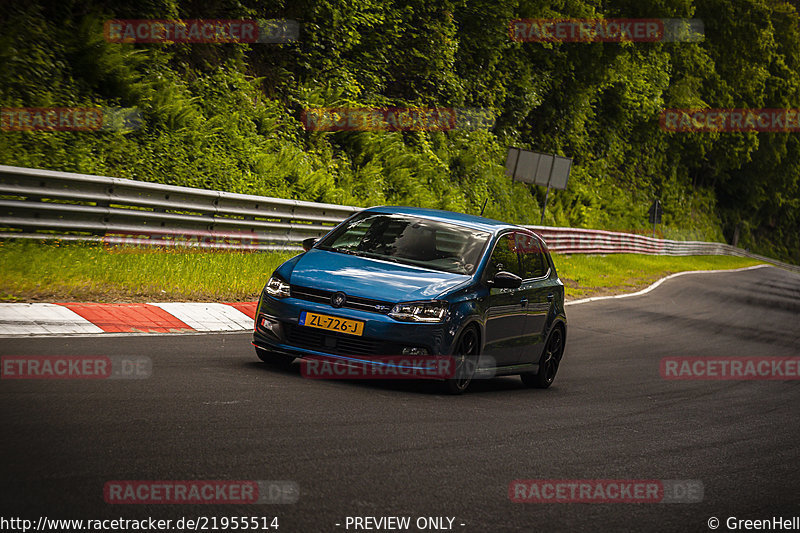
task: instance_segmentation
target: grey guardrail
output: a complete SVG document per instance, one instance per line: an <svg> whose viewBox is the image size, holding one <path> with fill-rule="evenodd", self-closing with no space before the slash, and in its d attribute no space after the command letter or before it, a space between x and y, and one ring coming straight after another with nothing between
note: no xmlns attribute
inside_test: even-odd
<svg viewBox="0 0 800 533"><path fill-rule="evenodd" d="M362 208L215 191L108 177L7 166L0 166L0 238L54 239L99 241L112 245L125 244L261 250L299 250L302 239L322 236L334 226ZM755 258L800 273L800 268L721 243L659 239L633 234L589 229L528 226L542 236L551 250L560 253L634 253L668 255L732 255Z"/></svg>
<svg viewBox="0 0 800 533"><path fill-rule="evenodd" d="M127 244L192 245L207 248L237 248L267 250L297 249L304 238L322 236L343 219L361 209L357 207L318 203L199 189L109 177L6 166L0 166L0 237L73 240L101 240L109 244Z"/></svg>
<svg viewBox="0 0 800 533"><path fill-rule="evenodd" d="M542 237L551 251L567 254L590 254L631 253L680 256L695 255L725 255L747 257L770 263L788 270L800 273L800 266L785 263L723 243L696 241L681 241L653 238L642 235L591 229L536 226L525 226L534 231Z"/></svg>

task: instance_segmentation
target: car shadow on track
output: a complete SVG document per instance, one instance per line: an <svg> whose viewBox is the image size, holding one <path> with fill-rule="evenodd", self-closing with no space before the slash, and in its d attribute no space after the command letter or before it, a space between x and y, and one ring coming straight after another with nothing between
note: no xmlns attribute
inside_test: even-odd
<svg viewBox="0 0 800 533"><path fill-rule="evenodd" d="M289 379L293 378L305 380L312 382L330 382L348 386L359 387L385 391L390 391L428 395L437 395L444 396L449 394L444 392L441 381L418 379L330 379L308 378L302 377L300 364L296 361L288 367L284 367L256 361L249 361L243 364L246 368L284 376ZM505 376L488 379L475 379L470 385L466 394L487 394L511 391L525 391L534 394L546 392L525 387L518 376Z"/></svg>

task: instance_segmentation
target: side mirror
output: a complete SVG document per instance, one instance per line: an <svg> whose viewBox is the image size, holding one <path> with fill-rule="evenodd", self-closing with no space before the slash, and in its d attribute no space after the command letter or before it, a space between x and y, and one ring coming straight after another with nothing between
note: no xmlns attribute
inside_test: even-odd
<svg viewBox="0 0 800 533"><path fill-rule="evenodd" d="M317 240L317 239L312 237L310 238L304 239L302 242L302 246L305 252L309 250L313 247Z"/></svg>
<svg viewBox="0 0 800 533"><path fill-rule="evenodd" d="M515 289L520 287L522 283L522 279L518 276L512 273L505 271L501 271L496 274L492 280L490 280L490 285L495 288L507 289Z"/></svg>

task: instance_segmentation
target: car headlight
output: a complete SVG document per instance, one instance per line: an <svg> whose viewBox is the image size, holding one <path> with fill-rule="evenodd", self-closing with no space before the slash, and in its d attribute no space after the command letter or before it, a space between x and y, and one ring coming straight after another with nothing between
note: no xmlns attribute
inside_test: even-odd
<svg viewBox="0 0 800 533"><path fill-rule="evenodd" d="M448 307L446 302L442 301L425 301L421 302L408 302L400 303L394 306L388 315L393 318L400 321L417 322L441 322L444 318L447 312Z"/></svg>
<svg viewBox="0 0 800 533"><path fill-rule="evenodd" d="M285 298L290 296L290 285L280 277L273 275L266 284L265 289L268 295L277 298Z"/></svg>

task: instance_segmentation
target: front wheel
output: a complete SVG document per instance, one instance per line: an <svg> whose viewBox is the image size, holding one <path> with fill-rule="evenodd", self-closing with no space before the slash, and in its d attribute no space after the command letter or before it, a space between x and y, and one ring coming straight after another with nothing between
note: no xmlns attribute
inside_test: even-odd
<svg viewBox="0 0 800 533"><path fill-rule="evenodd" d="M563 330L559 327L555 327L549 337L539 361L539 370L537 374L529 373L525 373L521 374L521 378L524 384L529 387L544 389L548 388L554 381L563 352L564 346L564 337Z"/></svg>
<svg viewBox="0 0 800 533"><path fill-rule="evenodd" d="M454 377L445 381L444 386L447 393L454 394L462 394L468 387L471 382L476 370L478 360L479 348L479 337L475 327L470 327L463 332L457 341L453 356L455 364L455 372Z"/></svg>

